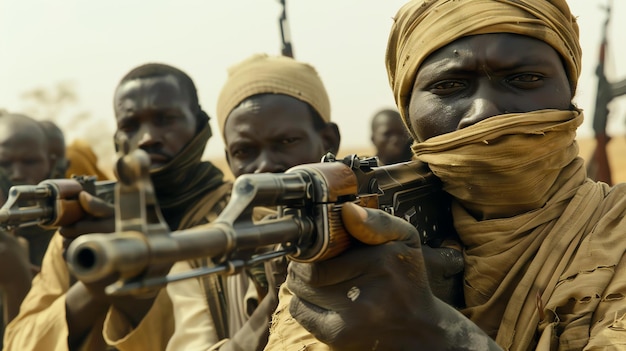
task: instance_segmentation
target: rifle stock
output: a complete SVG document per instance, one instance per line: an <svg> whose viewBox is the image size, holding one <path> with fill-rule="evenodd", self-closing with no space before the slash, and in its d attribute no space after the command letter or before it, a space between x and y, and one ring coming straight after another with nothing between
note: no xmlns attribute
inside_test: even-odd
<svg viewBox="0 0 626 351"><path fill-rule="evenodd" d="M335 256L351 245L352 238L345 230L341 221L341 204L350 201L366 207L378 208L409 221L417 228L424 244L438 246L445 236L454 233L450 212L449 197L441 188L439 181L422 162L417 161L378 167L376 159L348 156L340 162L329 156L326 162L296 166L281 174L251 174L238 177L234 183L231 200L215 222L190 229L156 234L129 231L110 234L87 234L75 239L66 252L69 269L82 281L93 282L114 275L121 277L117 284L109 287L108 292L117 294L142 291L174 281L214 273L233 273L247 265L286 255L292 260L307 262L319 261ZM146 273L151 266L206 257L210 257L218 266L177 277L151 277ZM254 221L253 210L260 206L278 207L276 218ZM258 254L256 249L270 246L281 243L281 249Z"/></svg>
<svg viewBox="0 0 626 351"><path fill-rule="evenodd" d="M113 204L114 181L96 181L96 176L76 176L68 179L48 179L41 182L37 185L17 185L10 188L7 200L0 209L0 229L9 230L16 228L37 225L46 228L57 227L74 223L85 215L78 201L78 194L84 190Z"/></svg>

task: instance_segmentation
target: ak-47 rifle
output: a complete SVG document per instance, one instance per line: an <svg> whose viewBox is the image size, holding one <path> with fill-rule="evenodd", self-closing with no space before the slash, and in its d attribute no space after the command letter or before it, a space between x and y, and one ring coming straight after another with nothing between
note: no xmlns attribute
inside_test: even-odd
<svg viewBox="0 0 626 351"><path fill-rule="evenodd" d="M612 184L612 180L610 166L607 151L607 146L610 139L607 134L606 129L609 112L608 105L613 98L613 94L611 85L608 81L605 72L605 61L607 45L607 34L611 11L610 3L606 8L606 19L603 25L602 38L599 50L598 64L596 68L596 74L598 78L598 83L594 115L593 120L593 129L595 134L596 144L594 152L587 166L587 172L590 177L595 180L604 182L608 184Z"/></svg>
<svg viewBox="0 0 626 351"><path fill-rule="evenodd" d="M96 181L96 176L76 176L72 178L60 179L48 179L41 182L37 185L18 185L10 187L7 200L0 209L0 229L9 230L16 228L37 225L46 228L57 227L74 223L85 215L78 201L78 194L82 191L86 191L113 204L113 193L115 181Z"/></svg>
<svg viewBox="0 0 626 351"><path fill-rule="evenodd" d="M232 274L247 266L278 257L286 256L292 260L306 262L323 260L336 255L351 245L351 237L346 233L341 220L341 204L347 202L354 202L362 206L381 209L410 222L418 229L423 243L435 247L439 246L444 237L454 233L451 220L449 195L442 190L439 180L423 163L416 161L379 167L375 158L360 158L353 155L339 161L328 154L322 162L297 166L278 174L251 174L238 177L234 184L230 201L216 220L206 225L184 230L170 232L157 211L149 210L157 215L148 216L137 206L134 211L136 218L129 214L134 208L127 206L126 221L134 224L133 228L120 224L113 234L87 234L75 239L68 249L66 257L70 271L79 279L88 282L97 281L105 277L118 276L120 280L106 289L109 294L120 294L144 292L171 282L215 273ZM162 266L178 261L210 257L218 266L199 268L183 274L166 276L149 276L150 267ZM259 221L253 220L253 210L259 206L277 207L277 218ZM281 245L281 249L255 254L255 248ZM119 185L134 183L128 178ZM137 180L147 178L136 172ZM134 162L132 158L127 158L128 167ZM128 189L132 194L140 188ZM117 172L129 175L133 172L121 172ZM129 167L137 170L142 167Z"/></svg>
<svg viewBox="0 0 626 351"><path fill-rule="evenodd" d="M279 25L281 37L281 45L282 43L281 51L282 55L293 58L294 57L289 27L286 12L286 0L279 0L282 6L282 10L281 14L279 18Z"/></svg>

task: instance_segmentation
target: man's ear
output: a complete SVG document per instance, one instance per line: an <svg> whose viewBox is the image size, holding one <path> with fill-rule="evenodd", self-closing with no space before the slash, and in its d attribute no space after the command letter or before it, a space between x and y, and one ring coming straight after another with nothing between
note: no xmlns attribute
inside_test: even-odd
<svg viewBox="0 0 626 351"><path fill-rule="evenodd" d="M324 128L320 130L320 134L324 143L324 147L327 152L331 152L336 155L337 155L340 146L341 136L337 125L332 122L328 122Z"/></svg>

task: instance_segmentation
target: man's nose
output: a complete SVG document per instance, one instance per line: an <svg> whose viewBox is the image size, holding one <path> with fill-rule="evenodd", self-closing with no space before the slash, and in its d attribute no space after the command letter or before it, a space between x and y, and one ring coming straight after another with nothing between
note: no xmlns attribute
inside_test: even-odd
<svg viewBox="0 0 626 351"><path fill-rule="evenodd" d="M478 97L473 100L467 112L458 125L458 129L462 129L477 123L488 118L505 113L507 111L492 97Z"/></svg>
<svg viewBox="0 0 626 351"><path fill-rule="evenodd" d="M274 155L270 152L261 152L256 160L255 165L254 173L277 173L286 171L286 167L283 164L279 159L279 158Z"/></svg>
<svg viewBox="0 0 626 351"><path fill-rule="evenodd" d="M153 128L149 126L142 126L139 130L137 134L137 147L142 148L151 146L160 142L159 135L157 131Z"/></svg>
<svg viewBox="0 0 626 351"><path fill-rule="evenodd" d="M398 145L402 146L403 145L407 143L408 139L405 135L399 134L393 134L389 139L389 144Z"/></svg>
<svg viewBox="0 0 626 351"><path fill-rule="evenodd" d="M14 163L10 165L11 166L5 168L11 182L15 184L23 184L26 179L26 173L21 165L17 164L18 163Z"/></svg>

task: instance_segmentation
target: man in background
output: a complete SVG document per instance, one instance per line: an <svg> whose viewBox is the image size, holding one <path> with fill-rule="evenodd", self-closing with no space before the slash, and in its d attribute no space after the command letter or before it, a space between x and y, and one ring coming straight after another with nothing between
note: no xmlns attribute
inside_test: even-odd
<svg viewBox="0 0 626 351"><path fill-rule="evenodd" d="M0 116L0 168L4 197L11 185L35 185L48 178L53 174L53 168L51 162L51 142L43 125L34 119L24 115L6 112ZM18 314L20 304L30 288L33 275L37 273L42 263L43 257L54 231L35 226L20 228L15 228L8 232L2 231L0 235L2 267L6 267L0 277L0 284L3 294L3 306L4 312L2 328Z"/></svg>
<svg viewBox="0 0 626 351"><path fill-rule="evenodd" d="M48 120L38 122L43 128L48 140L48 146L49 162L51 166L51 171L49 177L51 179L65 178L66 171L69 165L68 159L66 157L66 146L64 134L60 128L53 122Z"/></svg>
<svg viewBox="0 0 626 351"><path fill-rule="evenodd" d="M389 109L384 109L379 111L372 117L371 124L371 141L376 149L376 155L379 161L380 166L409 161L412 157L412 153L411 149L412 139L407 132L401 117L397 110Z"/></svg>

